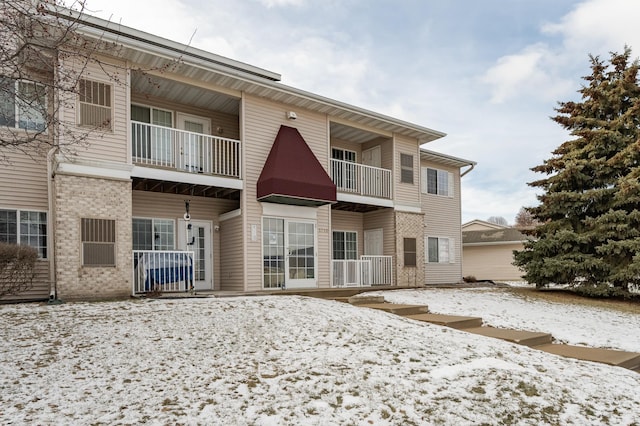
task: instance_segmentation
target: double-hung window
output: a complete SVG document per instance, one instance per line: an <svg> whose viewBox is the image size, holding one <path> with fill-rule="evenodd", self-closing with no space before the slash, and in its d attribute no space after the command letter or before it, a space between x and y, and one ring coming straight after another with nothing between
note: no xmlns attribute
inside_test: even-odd
<svg viewBox="0 0 640 426"><path fill-rule="evenodd" d="M422 167L422 192L424 193L450 197L453 197L453 173L443 170L425 167Z"/></svg>
<svg viewBox="0 0 640 426"><path fill-rule="evenodd" d="M401 180L400 178L401 183L405 183L414 184L414 156L409 154L404 154L400 153L401 176Z"/></svg>
<svg viewBox="0 0 640 426"><path fill-rule="evenodd" d="M19 210L10 210L0 209L0 242L32 246L38 250L39 257L43 259L47 258L47 212Z"/></svg>
<svg viewBox="0 0 640 426"><path fill-rule="evenodd" d="M426 257L428 263L455 263L455 247L453 238L439 237L427 237L425 246L427 250Z"/></svg>
<svg viewBox="0 0 640 426"><path fill-rule="evenodd" d="M79 111L78 124L81 126L87 126L109 131L112 130L112 85L107 83L99 82L85 79L81 79L78 86L79 102Z"/></svg>
<svg viewBox="0 0 640 426"><path fill-rule="evenodd" d="M0 126L24 129L33 131L44 132L46 128L47 102L46 89L43 85L30 81L0 77Z"/></svg>
<svg viewBox="0 0 640 426"><path fill-rule="evenodd" d="M332 235L333 239L333 260L352 260L357 259L357 233L349 231L333 231Z"/></svg>

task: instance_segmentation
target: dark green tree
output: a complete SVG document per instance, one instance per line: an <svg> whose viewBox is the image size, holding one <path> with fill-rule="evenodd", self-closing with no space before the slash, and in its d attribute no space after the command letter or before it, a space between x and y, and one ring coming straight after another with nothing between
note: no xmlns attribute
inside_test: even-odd
<svg viewBox="0 0 640 426"><path fill-rule="evenodd" d="M598 295L626 294L631 286L640 284L640 131L640 87L638 83L638 60L630 61L631 50L626 46L623 53L611 53L608 64L596 56L590 56L592 74L583 78L585 82L579 92L582 96L580 102L561 102L556 109L557 115L552 119L568 130L573 138L554 150L551 158L531 169L547 176L528 185L542 189L538 206L527 209L541 225L528 232L536 238L526 243L523 251L514 252L515 264L525 271L524 278L541 288L551 283L571 284L587 294Z"/></svg>

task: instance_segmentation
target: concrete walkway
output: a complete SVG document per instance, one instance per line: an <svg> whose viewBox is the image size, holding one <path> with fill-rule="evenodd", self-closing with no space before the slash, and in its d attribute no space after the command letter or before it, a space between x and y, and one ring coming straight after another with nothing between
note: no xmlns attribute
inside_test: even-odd
<svg viewBox="0 0 640 426"><path fill-rule="evenodd" d="M383 296L353 296L351 297L332 297L332 299L353 304L361 307L381 310L415 320L453 328L467 332L484 336L501 339L512 343L519 344L560 356L601 363L624 368L640 373L640 353L606 349L585 347L553 343L553 336L549 333L497 328L482 325L482 318L476 317L457 316L429 313L427 305L402 305L385 302Z"/></svg>

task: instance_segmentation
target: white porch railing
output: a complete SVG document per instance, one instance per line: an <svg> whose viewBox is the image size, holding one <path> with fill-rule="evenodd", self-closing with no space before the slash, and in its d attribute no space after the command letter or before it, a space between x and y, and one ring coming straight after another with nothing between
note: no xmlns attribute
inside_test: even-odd
<svg viewBox="0 0 640 426"><path fill-rule="evenodd" d="M132 157L134 163L151 166L173 168L180 171L217 175L226 177L241 178L241 142L237 140L218 137L150 124L132 121L131 125Z"/></svg>
<svg viewBox="0 0 640 426"><path fill-rule="evenodd" d="M146 293L158 291L163 292L172 292L187 291L193 288L193 265L194 253L190 251L164 251L142 250L133 250L133 294Z"/></svg>
<svg viewBox="0 0 640 426"><path fill-rule="evenodd" d="M332 260L332 283L333 287L364 287L378 285L394 285L392 256L362 256L357 260Z"/></svg>
<svg viewBox="0 0 640 426"><path fill-rule="evenodd" d="M331 175L333 182L337 185L337 191L353 193L358 195L388 199L392 199L392 192L391 188L392 178L391 170L366 165L340 160L331 159Z"/></svg>

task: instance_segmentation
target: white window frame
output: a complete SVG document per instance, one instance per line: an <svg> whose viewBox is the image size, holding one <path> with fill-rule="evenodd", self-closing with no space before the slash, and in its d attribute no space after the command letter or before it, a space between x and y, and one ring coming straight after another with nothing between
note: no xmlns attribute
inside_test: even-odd
<svg viewBox="0 0 640 426"><path fill-rule="evenodd" d="M13 126L6 125L0 126L3 127L21 129L30 132L37 132L47 134L46 113L48 106L48 99L45 86L34 81L23 79L15 79L7 77L0 77L1 79L8 80L13 82L13 106L14 110L13 119ZM38 108L34 108L28 105L20 94L20 84L27 84L39 87L44 91L44 98L39 106L42 110L40 115ZM20 124L24 117L26 122L40 124L41 128L35 128L23 127ZM34 112L40 117L34 117L30 115Z"/></svg>
<svg viewBox="0 0 640 426"><path fill-rule="evenodd" d="M358 260L358 235L357 231L347 230L332 230L331 247L331 255L333 260ZM343 240L343 251L345 254L345 259L336 259L334 256L334 233L342 233L345 238L347 234L353 234L355 237L355 257L352 259L346 257L347 252L352 252L347 250L347 245L346 247L347 241L344 237Z"/></svg>
<svg viewBox="0 0 640 426"><path fill-rule="evenodd" d="M425 194L440 196L451 198L454 196L454 174L446 170L434 168L435 167L422 167L421 172L422 187L421 192ZM429 192L429 170L432 170L436 172L436 192Z"/></svg>
<svg viewBox="0 0 640 426"><path fill-rule="evenodd" d="M427 236L425 238L425 263L432 264L451 264L455 263L455 239L449 237ZM438 244L437 255L437 261L430 261L429 252L429 239L436 239ZM445 241L448 246L448 250L444 251L443 252L443 248ZM443 256L444 253L447 256Z"/></svg>
<svg viewBox="0 0 640 426"><path fill-rule="evenodd" d="M175 128L176 124L176 111L162 108L159 108L154 106L136 102L132 102L130 107L137 107L149 109L150 118L150 122L144 124L151 124L171 128ZM156 111L170 113L171 115L171 126L165 126L161 124L154 123L154 119L153 112ZM136 121L135 119L131 121Z"/></svg>
<svg viewBox="0 0 640 426"><path fill-rule="evenodd" d="M133 221L138 220L151 221L151 235L152 237L151 242L152 248L150 249L156 251L159 250L175 250L177 241L176 234L176 223L175 219L169 218L147 217L137 217L133 216L132 219L132 246L133 244ZM166 248L158 249L157 246L155 236L155 227L157 221L163 221L169 223L171 223L173 228L172 232L173 240L173 248Z"/></svg>
<svg viewBox="0 0 640 426"><path fill-rule="evenodd" d="M113 132L114 104L114 84L96 79L82 78L79 81L78 85L82 82L91 84L95 83L110 88L109 93L109 106L100 103L81 101L80 87L78 86L78 92L77 101L78 105L77 110L77 125L80 127L90 127L109 132ZM108 124L92 123L82 123L83 110L88 107L94 107L108 109L109 113Z"/></svg>
<svg viewBox="0 0 640 426"><path fill-rule="evenodd" d="M48 212L44 210L10 209L6 208L2 208L3 211L13 212L15 215L16 226L15 241L6 241L11 244L27 245L35 248L38 252L38 258L42 260L47 260L49 252L49 242L48 235L49 231L48 220ZM38 233L38 237L40 238L44 236L44 245L34 246L28 243L24 244L22 241L21 224L22 224L21 217L21 213L45 213L45 219L44 223L46 227L46 231L44 235ZM44 256L40 249L44 248Z"/></svg>

